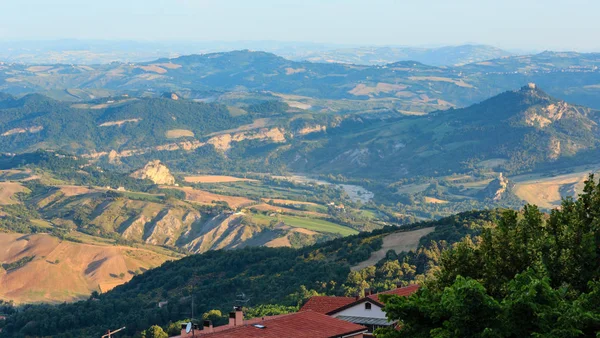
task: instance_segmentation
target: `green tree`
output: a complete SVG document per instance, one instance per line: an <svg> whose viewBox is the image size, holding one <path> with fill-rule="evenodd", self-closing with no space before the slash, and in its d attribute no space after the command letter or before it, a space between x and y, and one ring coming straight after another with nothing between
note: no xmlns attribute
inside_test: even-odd
<svg viewBox="0 0 600 338"><path fill-rule="evenodd" d="M600 336L599 279L600 275L600 187L591 174L585 185L584 192L576 202L570 198L564 200L560 209L553 210L549 217L541 213L536 206L526 205L521 212L507 211L503 213L495 228L486 229L480 237L467 237L441 256L439 269L435 274L435 279L427 282L417 294L407 298L385 297L388 319L401 321L402 331L382 330L381 337L594 337Z"/></svg>
<svg viewBox="0 0 600 338"><path fill-rule="evenodd" d="M168 334L159 326L157 325L153 325L148 329L143 332L142 335L143 338L168 338Z"/></svg>
<svg viewBox="0 0 600 338"><path fill-rule="evenodd" d="M210 320L215 323L219 321L223 316L220 310L216 309L213 309L206 312L202 315L203 320Z"/></svg>

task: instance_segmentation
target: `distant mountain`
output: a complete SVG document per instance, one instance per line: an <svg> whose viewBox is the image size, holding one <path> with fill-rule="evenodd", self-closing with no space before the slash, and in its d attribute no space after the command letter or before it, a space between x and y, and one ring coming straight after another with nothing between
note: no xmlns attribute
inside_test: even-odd
<svg viewBox="0 0 600 338"><path fill-rule="evenodd" d="M408 112L427 112L454 107L464 107L529 82L534 82L547 89L550 94L575 103L600 109L600 86L599 54L557 53L545 53L529 56L512 56L453 67L426 66L418 61L405 61L375 66L291 61L270 53L244 51L185 56L140 63L115 63L100 65L76 65L54 64L44 65L0 64L0 90L16 95L36 92L67 100L78 101L126 93L138 96L157 96L165 92L179 92L185 97L211 100L216 95L198 95L198 93L242 93L246 95L261 95L270 94L283 96L285 100L317 111L336 112L393 109Z"/></svg>
<svg viewBox="0 0 600 338"><path fill-rule="evenodd" d="M460 46L449 46L437 48L393 47L363 47L301 52L280 54L293 60L305 60L313 62L334 63L343 63L365 65L382 65L392 63L399 61L406 61L410 60L436 66L453 66L460 65L487 60L510 56L513 54L495 47L483 45L462 45Z"/></svg>
<svg viewBox="0 0 600 338"><path fill-rule="evenodd" d="M65 39L50 41L0 41L0 60L8 62L17 62L31 64L52 64L56 63L89 65L115 62L144 62L167 57L171 58L183 55L223 52L245 49L266 51L293 60L306 60L316 62L338 62L370 65L390 63L403 60L414 60L432 65L449 66L502 57L511 54L494 47L482 45L449 46L436 48L405 47L349 46L330 44L298 42L262 41L211 42L177 41L114 41Z"/></svg>

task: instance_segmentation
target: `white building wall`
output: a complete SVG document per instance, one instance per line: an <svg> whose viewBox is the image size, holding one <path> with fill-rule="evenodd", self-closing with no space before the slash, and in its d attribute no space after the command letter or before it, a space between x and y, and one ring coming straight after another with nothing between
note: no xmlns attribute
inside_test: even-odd
<svg viewBox="0 0 600 338"><path fill-rule="evenodd" d="M371 303L371 310L365 310L365 304L370 302L364 302L351 307L337 313L333 314L332 317L343 316L352 316L372 318L385 319L386 315L378 305Z"/></svg>

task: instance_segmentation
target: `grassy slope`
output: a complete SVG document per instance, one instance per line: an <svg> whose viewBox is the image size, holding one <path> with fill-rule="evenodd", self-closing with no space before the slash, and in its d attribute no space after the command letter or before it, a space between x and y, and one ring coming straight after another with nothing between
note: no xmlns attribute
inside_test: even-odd
<svg viewBox="0 0 600 338"><path fill-rule="evenodd" d="M330 222L322 219L301 217L285 215L281 215L276 218L260 214L256 214L251 217L259 222L267 224L273 220L280 220L289 226L303 228L319 232L336 233L345 236L356 234L359 232L356 230Z"/></svg>

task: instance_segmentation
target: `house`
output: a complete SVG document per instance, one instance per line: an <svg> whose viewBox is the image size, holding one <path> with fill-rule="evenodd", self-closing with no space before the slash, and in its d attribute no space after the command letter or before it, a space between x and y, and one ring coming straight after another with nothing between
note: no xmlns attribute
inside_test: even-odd
<svg viewBox="0 0 600 338"><path fill-rule="evenodd" d="M204 321L203 327L186 334L186 328L182 327L180 338L202 337L203 338L228 338L249 337L280 338L284 337L289 338L303 337L320 338L362 338L367 331L367 327L331 317L324 314L309 310L295 313L259 318L244 320L241 308L236 308L235 311L230 313L229 324L217 327L213 327L211 321Z"/></svg>
<svg viewBox="0 0 600 338"><path fill-rule="evenodd" d="M312 311L324 314L339 319L368 327L370 335L376 328L394 325L397 323L388 320L383 309L384 305L379 296L387 294L402 296L409 296L414 293L419 289L419 285L411 285L406 287L401 287L391 290L375 294L371 294L369 289L365 290L365 297L339 297L319 296L311 297L302 307L299 311Z"/></svg>

